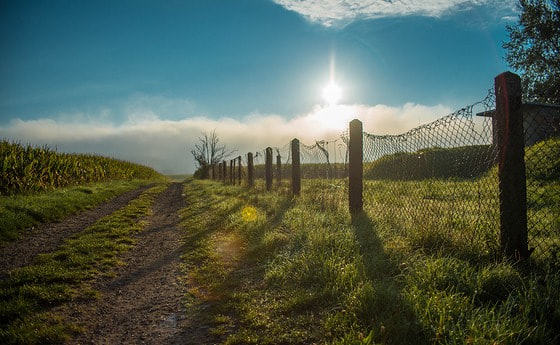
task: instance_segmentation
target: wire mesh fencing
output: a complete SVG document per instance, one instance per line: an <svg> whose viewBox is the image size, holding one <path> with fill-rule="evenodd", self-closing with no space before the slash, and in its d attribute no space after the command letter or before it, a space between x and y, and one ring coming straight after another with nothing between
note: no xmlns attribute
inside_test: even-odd
<svg viewBox="0 0 560 345"><path fill-rule="evenodd" d="M307 192L313 193L320 208L338 207L348 201L350 212L354 212L356 175L359 179L358 211L364 209L382 228L407 238L407 243L425 252L439 252L474 260L499 258L502 254L519 259L529 257L540 262L560 264L560 105L521 103L521 87L517 76L506 72L496 78L495 85L482 100L436 120L397 135L382 135L362 132L362 124L358 121L337 136L305 143L295 139L289 143L252 152L238 160L238 183L249 179L250 171L258 185L269 190L274 186L291 186L292 195L299 195L301 179L306 180ZM249 156L255 168L250 169Z"/></svg>
<svg viewBox="0 0 560 345"><path fill-rule="evenodd" d="M306 179L338 179L347 177L347 145L345 144L344 131L337 137L326 140L317 140L310 144L302 143L299 144L301 178ZM291 142L284 145L271 147L272 151L272 165L273 179L278 183L281 181L290 181L292 174L292 157ZM253 152L254 162L255 179L265 180L266 176L266 148Z"/></svg>
<svg viewBox="0 0 560 345"><path fill-rule="evenodd" d="M302 143L300 147L300 151L302 168L302 178L307 179L319 178L326 179L333 179L347 177L346 160L347 150L343 140L344 132L338 137L325 140L319 140L309 145Z"/></svg>
<svg viewBox="0 0 560 345"><path fill-rule="evenodd" d="M537 260L560 263L560 105L555 105L532 103L523 104L523 120L525 140L525 157L527 192L528 249L534 252L530 255Z"/></svg>
<svg viewBox="0 0 560 345"><path fill-rule="evenodd" d="M488 111L492 107L494 95L491 90L485 99L448 115L399 135L376 135L364 132L363 150L364 160L364 204L378 217L396 231L402 231L412 238L412 244L429 251L461 248L463 255L479 254L494 256L498 251L499 208L497 175L495 168L497 152L492 142L492 125L491 118L474 115L476 110Z"/></svg>

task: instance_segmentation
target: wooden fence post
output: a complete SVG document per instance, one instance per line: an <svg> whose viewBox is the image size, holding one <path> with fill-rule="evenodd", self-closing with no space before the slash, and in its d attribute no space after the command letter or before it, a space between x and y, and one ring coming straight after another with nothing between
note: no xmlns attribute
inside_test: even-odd
<svg viewBox="0 0 560 345"><path fill-rule="evenodd" d="M272 150L271 146L266 148L265 161L265 169L266 187L266 191L270 191L272 187L272 180L273 176L272 169Z"/></svg>
<svg viewBox="0 0 560 345"><path fill-rule="evenodd" d="M247 155L247 169L248 185L249 187L253 187L254 183L254 172L253 159L253 155L250 151Z"/></svg>
<svg viewBox="0 0 560 345"><path fill-rule="evenodd" d="M293 195L300 195L301 189L301 181L300 158L300 144L298 139L293 139L291 142L291 156L292 182L291 180L292 187L292 191Z"/></svg>
<svg viewBox="0 0 560 345"><path fill-rule="evenodd" d="M505 72L495 77L495 85L496 107L494 123L497 127L496 132L498 151L498 168L500 211L500 240L502 252L509 257L517 259L524 259L529 256L528 245L527 223L526 176L524 156L524 137L522 105L521 97L522 93L520 76L509 72Z"/></svg>
<svg viewBox="0 0 560 345"><path fill-rule="evenodd" d="M225 183L226 183L227 179L227 164L225 160L223 160L222 165L223 172L222 173L222 182Z"/></svg>
<svg viewBox="0 0 560 345"><path fill-rule="evenodd" d="M233 182L233 171L234 173L233 164L233 160L230 159L229 170L229 183L232 184Z"/></svg>
<svg viewBox="0 0 560 345"><path fill-rule="evenodd" d="M232 170L233 168L232 175L232 184L235 185L236 183L236 170L237 158L233 158L235 159L232 159Z"/></svg>
<svg viewBox="0 0 560 345"><path fill-rule="evenodd" d="M276 172L277 182L279 186L281 184L282 174L281 168L282 170L281 161L281 157L279 153L276 158L276 168L277 174Z"/></svg>
<svg viewBox="0 0 560 345"><path fill-rule="evenodd" d="M216 176L215 178L215 164L212 164L211 167L211 179L214 180L215 180Z"/></svg>
<svg viewBox="0 0 560 345"><path fill-rule="evenodd" d="M237 157L238 163L238 184L241 185L242 179L242 169L241 160L241 156L239 156Z"/></svg>
<svg viewBox="0 0 560 345"><path fill-rule="evenodd" d="M349 208L351 213L357 213L362 211L363 207L363 201L362 197L363 191L363 132L362 122L356 119L355 119L350 122L349 129Z"/></svg>

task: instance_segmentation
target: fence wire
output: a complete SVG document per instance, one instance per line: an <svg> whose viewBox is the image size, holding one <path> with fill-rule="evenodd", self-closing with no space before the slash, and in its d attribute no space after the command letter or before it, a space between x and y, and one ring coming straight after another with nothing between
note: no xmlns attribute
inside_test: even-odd
<svg viewBox="0 0 560 345"><path fill-rule="evenodd" d="M309 145L302 142L300 144L300 157L301 179L331 179L347 177L347 141L345 131L337 137L323 140L316 141ZM291 181L292 167L291 141L281 146L272 147L272 164L273 178L275 181L284 180ZM254 172L255 179L265 179L266 148L253 152ZM247 156L245 156L243 162L243 166L246 167Z"/></svg>
<svg viewBox="0 0 560 345"><path fill-rule="evenodd" d="M535 259L560 264L560 106L534 103L523 104L523 121L525 136L525 156L527 191L527 213L529 250L534 252L530 255Z"/></svg>
<svg viewBox="0 0 560 345"><path fill-rule="evenodd" d="M399 135L377 135L363 132L364 207L380 224L409 238L407 242L424 251L445 252L473 259L494 258L500 254L500 207L498 177L498 134L495 126L495 96L492 88L484 99L448 115ZM528 246L535 260L560 265L560 105L527 103L522 106L524 133L523 143L525 147L528 235ZM332 183L323 186L337 186L337 193L332 192L331 198L346 199L348 170L348 130L335 137L299 144L301 179L340 179L336 184ZM272 148L273 185L290 183L292 170L292 146L290 142ZM253 152L254 180L265 180L266 148ZM247 155L241 155L241 181L247 183ZM340 206L340 199L324 204Z"/></svg>
<svg viewBox="0 0 560 345"><path fill-rule="evenodd" d="M496 255L499 248L499 206L497 172L495 166L497 151L492 142L492 118L473 115L475 110L489 111L494 103L494 92L490 91L485 99L432 122L418 127L399 135L375 135L364 132L364 203L393 230L401 231L412 239L412 244L428 251L435 251L462 248L460 255Z"/></svg>
<svg viewBox="0 0 560 345"><path fill-rule="evenodd" d="M303 179L321 178L328 179L342 178L347 176L346 155L346 144L345 146L342 133L340 136L326 140L319 140L310 145L301 142L300 149L301 171Z"/></svg>

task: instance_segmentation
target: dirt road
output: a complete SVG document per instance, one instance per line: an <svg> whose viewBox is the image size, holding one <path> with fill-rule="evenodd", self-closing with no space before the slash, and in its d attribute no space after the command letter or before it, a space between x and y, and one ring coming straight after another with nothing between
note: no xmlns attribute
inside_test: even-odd
<svg viewBox="0 0 560 345"><path fill-rule="evenodd" d="M20 239L12 242L3 243L0 247L0 277L4 275L9 271L30 264L37 254L50 252L59 247L66 238L90 226L100 219L127 205L129 202L137 197L150 186L144 186L135 190L124 193L114 198L108 202L104 203L93 209L81 212L58 222L43 224L37 226Z"/></svg>
<svg viewBox="0 0 560 345"><path fill-rule="evenodd" d="M64 307L68 320L83 327L85 331L76 338L71 340L71 344L154 344L189 343L189 337L181 331L185 322L185 311L181 304L185 289L180 282L181 270L180 266L183 249L179 225L180 219L177 211L186 205L182 196L182 185L174 182L169 188L158 196L153 207L153 215L147 219L148 225L137 237L137 244L121 259L126 264L115 271L115 277L110 279L102 279L94 283L93 287L101 292L101 298L80 304L75 302Z"/></svg>

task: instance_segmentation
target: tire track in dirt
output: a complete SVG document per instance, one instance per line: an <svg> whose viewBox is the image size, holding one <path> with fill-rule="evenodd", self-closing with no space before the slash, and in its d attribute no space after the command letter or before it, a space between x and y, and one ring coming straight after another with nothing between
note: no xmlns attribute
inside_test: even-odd
<svg viewBox="0 0 560 345"><path fill-rule="evenodd" d="M73 344L152 344L187 343L189 335L182 333L186 312L181 303L185 292L184 284L179 280L182 274L181 267L181 255L185 249L179 224L181 220L177 211L186 206L182 193L182 183L172 183L169 188L157 197L153 207L153 215L147 218L148 225L137 237L137 244L122 259L126 265L116 269L114 278L105 278L93 283L93 287L101 292L101 297L95 300L83 302L73 302L63 308L62 314L71 322L83 327L85 331L69 342Z"/></svg>
<svg viewBox="0 0 560 345"><path fill-rule="evenodd" d="M136 198L144 191L153 185L147 185L117 196L93 209L84 211L66 218L58 222L47 223L36 226L24 236L17 240L0 245L0 277L4 276L11 270L31 264L33 260L38 254L51 252L59 247L66 238L92 225L100 219L127 205L132 200Z"/></svg>

